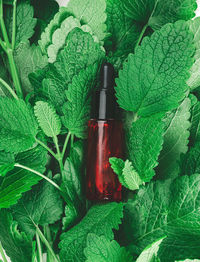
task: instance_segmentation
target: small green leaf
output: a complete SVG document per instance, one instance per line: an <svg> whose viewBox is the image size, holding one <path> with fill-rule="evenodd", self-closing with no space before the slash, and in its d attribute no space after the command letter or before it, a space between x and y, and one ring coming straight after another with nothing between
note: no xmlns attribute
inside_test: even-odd
<svg viewBox="0 0 200 262"><path fill-rule="evenodd" d="M20 229L33 239L36 229L34 223L38 225L44 226L49 224L53 224L55 222L59 220L63 212L62 201L60 197L60 194L56 188L54 188L49 182L43 181L31 189L32 190L24 194L17 204L11 208L14 219L18 222Z"/></svg>
<svg viewBox="0 0 200 262"><path fill-rule="evenodd" d="M161 150L163 142L164 126L162 119L164 117L157 115L146 118L141 118L134 122L133 121L132 127L130 132L130 136L128 139L128 144L129 158L132 162L134 168L138 173L141 179L145 182L150 181L155 174L155 171L153 170L158 164L157 160Z"/></svg>
<svg viewBox="0 0 200 262"><path fill-rule="evenodd" d="M193 57L194 50L192 33L189 31L189 27L187 23L183 21L179 21L174 24L167 24L160 30L155 32L151 37L147 37L143 40L141 45L136 50L135 54L130 54L127 62L124 63L124 67L119 73L119 77L116 81L116 97L117 95L119 105L126 110L136 112L141 116L146 117L158 113L164 113L177 108L179 104L184 98L188 87L186 83L189 77L189 71L193 63Z"/></svg>
<svg viewBox="0 0 200 262"><path fill-rule="evenodd" d="M120 262L124 261L129 262L133 262L133 258L130 254L124 247L120 247L120 245L114 240L111 241L104 236L100 236L90 233L89 233L87 237L87 246L84 250L84 253L86 257L86 262L92 262L96 261L107 262Z"/></svg>
<svg viewBox="0 0 200 262"><path fill-rule="evenodd" d="M72 261L76 262L85 261L85 257L83 251L86 246L86 242L88 233L93 233L99 236L104 235L110 240L114 238L114 235L112 229L117 229L120 227L117 225L121 223L121 219L123 215L123 203L118 203L112 202L114 203L110 203L102 205L96 205L91 208L81 222L65 233L61 234L61 241L59 245L61 250L60 255L61 260L64 262Z"/></svg>
<svg viewBox="0 0 200 262"><path fill-rule="evenodd" d="M63 119L63 123L70 132L71 133L80 138L86 138L87 122L89 120L91 103L91 97L92 91L95 87L97 75L98 65L96 64L89 67L85 70L82 70L78 75L74 77L66 92L67 100L68 100L66 104L64 104L63 109L64 116Z"/></svg>
<svg viewBox="0 0 200 262"><path fill-rule="evenodd" d="M131 162L128 160L125 161L125 162L121 159L113 157L114 158L110 158L109 161L113 170L118 176L120 182L123 186L129 188L127 189L134 190L139 189L139 186L142 185L143 182L138 174L133 167Z"/></svg>
<svg viewBox="0 0 200 262"><path fill-rule="evenodd" d="M46 102L40 101L38 102L37 102L34 108L35 116L36 116L40 126L45 134L49 137L55 138L56 136L60 134L61 128L61 122L58 115L56 113L55 109Z"/></svg>
<svg viewBox="0 0 200 262"><path fill-rule="evenodd" d="M24 151L32 147L35 141L35 137L37 133L37 124L34 117L32 113L28 107L23 100L15 100L5 97L0 97L0 138L1 136L0 143L0 150L4 150L8 152L12 152L16 153Z"/></svg>
<svg viewBox="0 0 200 262"><path fill-rule="evenodd" d="M32 245L32 243L29 237L24 232L20 232L18 228L18 225L16 221L14 221L12 216L8 210L1 209L0 212L0 241L7 254L10 258L12 262L24 262L31 261Z"/></svg>

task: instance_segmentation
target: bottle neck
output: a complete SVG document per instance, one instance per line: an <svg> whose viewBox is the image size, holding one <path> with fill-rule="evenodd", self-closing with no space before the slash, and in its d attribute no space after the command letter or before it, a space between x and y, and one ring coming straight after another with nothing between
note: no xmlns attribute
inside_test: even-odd
<svg viewBox="0 0 200 262"><path fill-rule="evenodd" d="M116 117L116 112L117 104L115 94L109 90L104 88L100 90L98 90L96 91L93 98L93 103L91 113L91 118L93 119L102 120L115 119Z"/></svg>

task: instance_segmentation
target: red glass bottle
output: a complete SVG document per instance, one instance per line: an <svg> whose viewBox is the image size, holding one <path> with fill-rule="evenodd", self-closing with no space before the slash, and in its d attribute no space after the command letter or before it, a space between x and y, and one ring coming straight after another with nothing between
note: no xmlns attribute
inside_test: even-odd
<svg viewBox="0 0 200 262"><path fill-rule="evenodd" d="M101 71L101 84L100 88L96 93L93 99L93 105L91 115L91 119L88 124L88 138L87 161L87 173L86 177L87 183L86 191L88 199L94 201L121 201L122 195L122 187L117 176L113 171L110 165L109 160L110 157L116 157L123 158L123 144L124 146L123 137L123 129L122 122L116 119L116 113L117 105L114 92L114 69L112 65L108 63L103 63Z"/></svg>

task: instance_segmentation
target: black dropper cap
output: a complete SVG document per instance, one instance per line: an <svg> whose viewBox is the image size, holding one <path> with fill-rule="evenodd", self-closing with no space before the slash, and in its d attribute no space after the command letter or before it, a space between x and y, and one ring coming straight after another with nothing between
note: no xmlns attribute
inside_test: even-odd
<svg viewBox="0 0 200 262"><path fill-rule="evenodd" d="M117 104L116 100L114 87L115 85L115 71L113 65L107 62L105 62L104 64L103 62L100 72L100 87L95 93L93 99L93 104L91 114L91 118L94 119L100 120L115 119L115 116Z"/></svg>

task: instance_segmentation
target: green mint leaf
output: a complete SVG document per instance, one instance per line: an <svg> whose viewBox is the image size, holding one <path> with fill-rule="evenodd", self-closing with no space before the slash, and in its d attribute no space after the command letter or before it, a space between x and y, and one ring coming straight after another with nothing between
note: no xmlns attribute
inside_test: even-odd
<svg viewBox="0 0 200 262"><path fill-rule="evenodd" d="M45 134L46 135L49 137L55 138L56 136L60 134L61 128L61 121L54 108L46 102L40 101L38 101L35 106L34 109L35 116L36 116L40 126Z"/></svg>
<svg viewBox="0 0 200 262"><path fill-rule="evenodd" d="M59 113L65 101L65 97L64 92L72 81L73 77L79 74L81 70L86 69L91 65L95 63L99 63L104 58L105 54L98 43L95 43L94 40L90 34L84 32L80 29L76 28L68 35L66 43L66 47L59 53L56 62L50 68L45 78L42 83L43 89L46 95ZM76 63L73 62L76 61Z"/></svg>
<svg viewBox="0 0 200 262"><path fill-rule="evenodd" d="M34 44L30 46L29 42L28 41L24 43L20 43L15 51L14 56L15 61L18 71L21 81L24 92L27 93L33 91L33 88L30 81L28 77L31 72L44 68L47 65L48 61L47 56L43 56L41 51L39 47L34 45Z"/></svg>
<svg viewBox="0 0 200 262"><path fill-rule="evenodd" d="M32 186L38 183L42 178L28 171L21 169L15 167L14 169L7 173L5 177L0 178L0 208L7 208L17 203L17 202L21 197L23 193L31 189ZM44 149L39 146L22 153L17 154L15 158L15 162L31 168L42 173L45 171L45 167L47 160L47 153Z"/></svg>
<svg viewBox="0 0 200 262"><path fill-rule="evenodd" d="M164 125L162 120L162 116L155 115L151 117L138 119L136 122L133 122L130 133L130 137L128 139L128 144L129 158L132 162L134 168L138 173L141 179L145 182L150 181L155 174L154 168L158 165L158 157L162 148L163 140L164 129Z"/></svg>
<svg viewBox="0 0 200 262"><path fill-rule="evenodd" d="M95 87L97 75L98 67L97 63L94 65L90 66L84 70L81 71L78 75L73 77L72 83L68 86L68 90L66 91L67 101L65 105L64 103L63 110L64 115L63 119L63 123L69 132L80 138L87 138L87 121L89 120L91 104L91 97L92 91Z"/></svg>
<svg viewBox="0 0 200 262"><path fill-rule="evenodd" d="M189 28L190 26L190 30L194 35L194 42L196 50L194 57L195 61L190 71L190 77L187 83L191 89L194 89L200 86L200 75L199 71L200 65L200 39L199 35L200 23L200 17L198 17L194 20L190 21L188 21Z"/></svg>
<svg viewBox="0 0 200 262"><path fill-rule="evenodd" d="M137 112L141 116L147 116L162 112L166 112L176 108L181 100L184 98L187 87L186 82L189 77L189 69L191 68L193 61L192 57L194 50L192 42L193 38L185 21L179 21L174 24L167 24L160 30L155 32L150 38L146 36L141 45L136 50L135 54L130 54L127 62L124 63L124 68L119 73L119 77L116 81L117 85L116 89L119 106L120 105L124 110Z"/></svg>
<svg viewBox="0 0 200 262"><path fill-rule="evenodd" d="M52 36L52 42L48 47L47 51L49 59L49 62L52 63L56 61L56 58L58 53L65 45L66 40L67 36L71 30L72 31L75 28L80 28L81 26L80 21L72 16L70 16L63 21L60 27L56 30L54 32Z"/></svg>
<svg viewBox="0 0 200 262"><path fill-rule="evenodd" d="M120 246L117 242L117 241L113 240L111 241L104 236L99 236L92 233L89 233L87 239L87 246L84 250L84 253L86 257L86 262L92 262L96 261L107 262L120 262L122 261L133 262L133 258L125 248Z"/></svg>
<svg viewBox="0 0 200 262"><path fill-rule="evenodd" d="M188 154L183 155L181 159L181 174L184 175L190 175L198 173L200 173L200 142L199 142L195 144L194 147L191 148L189 152L186 153Z"/></svg>
<svg viewBox="0 0 200 262"><path fill-rule="evenodd" d="M47 54L47 49L50 44L51 44L52 40L52 36L54 31L59 28L61 24L69 15L67 8L63 7L61 7L60 6L58 14L57 12L54 17L45 29L45 30L41 35L41 40L38 41L39 46L40 46L43 53L46 54Z"/></svg>
<svg viewBox="0 0 200 262"><path fill-rule="evenodd" d="M174 111L169 113L164 120L166 128L164 136L164 141L163 148L160 154L159 159L159 164L157 168L158 177L163 179L172 178L176 177L179 173L179 167L180 155L186 153L188 149L189 135L190 135L189 131L190 125L189 118L190 120L190 111L191 103L189 98L186 98L178 108Z"/></svg>
<svg viewBox="0 0 200 262"><path fill-rule="evenodd" d="M197 7L197 4L195 0L179 0L175 1L175 2L171 0L167 1L161 0L145 0L141 2L138 0L135 1L125 0L126 14L136 21L144 23L152 27L153 30L158 29L167 23L173 23L179 20L187 20L192 19L195 15L195 11Z"/></svg>
<svg viewBox="0 0 200 262"><path fill-rule="evenodd" d="M0 210L0 219L1 223L0 224L0 241L7 254L10 258L12 262L24 262L31 261L32 245L30 238L23 232L19 232L18 225L16 221L14 221L12 216L8 210L4 209Z"/></svg>
<svg viewBox="0 0 200 262"><path fill-rule="evenodd" d="M195 145L195 143L200 142L200 102L198 101L197 103L193 105L191 112L191 122L190 135L190 139L191 145Z"/></svg>
<svg viewBox="0 0 200 262"><path fill-rule="evenodd" d="M63 178L61 186L63 194L63 198L65 199L67 204L65 208L65 212L66 216L63 219L63 229L65 230L72 226L82 218L82 215L85 214L85 205L84 200L85 200L82 189L83 179L81 176L83 160L83 155L84 151L83 144L81 141L77 141L74 145L70 151L70 157L67 158L65 162L63 174Z"/></svg>
<svg viewBox="0 0 200 262"><path fill-rule="evenodd" d="M70 0L67 6L67 10L71 13L83 23L81 24L86 24L90 26L93 32L97 37L100 41L105 39L106 34L106 27L105 23L106 19L106 12L105 14L106 8L106 0L87 0L83 1L75 0Z"/></svg>
<svg viewBox="0 0 200 262"><path fill-rule="evenodd" d="M24 194L17 204L11 208L14 219L18 222L20 229L33 239L36 230L34 223L38 225L44 226L50 224L52 224L59 220L63 212L62 202L59 191L49 183L45 181L43 181L31 189L32 190Z"/></svg>
<svg viewBox="0 0 200 262"><path fill-rule="evenodd" d="M104 235L110 240L114 239L114 235L112 229L118 229L118 224L121 224L121 219L123 215L123 203L118 203L112 202L114 203L110 203L103 205L96 205L91 208L81 222L67 232L61 235L61 241L59 245L60 249L61 249L60 256L63 262L72 261L76 262L77 261L85 261L85 257L83 251L86 246L86 242L88 233L93 233L99 236Z"/></svg>
<svg viewBox="0 0 200 262"><path fill-rule="evenodd" d="M21 42L25 42L30 38L31 38L34 32L34 29L37 22L37 19L33 18L34 14L34 10L32 6L26 1L22 1L18 3L17 2L16 21L16 48ZM10 40L12 39L12 35L13 11L13 7L11 6L7 6L5 10L5 21L8 32L8 33Z"/></svg>
<svg viewBox="0 0 200 262"><path fill-rule="evenodd" d="M200 181L200 175L194 175L188 176L179 177L170 183L168 179L163 182L155 181L140 189L135 200L129 200L126 206L125 210L123 227L127 238L127 243L136 245L141 250L156 240L166 235L168 236L161 244L158 253L158 257L160 257L161 261L167 262L182 259L189 257L199 257L199 241L200 239L198 223L194 222L199 220L199 205Z"/></svg>
<svg viewBox="0 0 200 262"><path fill-rule="evenodd" d="M32 147L35 141L35 137L37 133L37 124L32 113L28 107L23 100L15 100L8 98L4 97L0 97L0 120L1 118L0 125L0 150L4 150L8 152L12 152L16 153L24 151Z"/></svg>
<svg viewBox="0 0 200 262"><path fill-rule="evenodd" d="M149 247L148 245L140 255L136 261L137 262L151 262L158 261L155 258L157 255L160 245L162 242L164 238L164 237L154 243L149 245Z"/></svg>
<svg viewBox="0 0 200 262"><path fill-rule="evenodd" d="M127 189L134 190L139 189L139 187L143 182L138 174L133 167L131 162L128 160L125 161L125 162L121 159L113 157L109 159L109 161L113 170L118 176L120 182L123 186L129 188Z"/></svg>
<svg viewBox="0 0 200 262"><path fill-rule="evenodd" d="M8 152L0 151L0 176L5 176L8 172L14 168L15 161L14 154Z"/></svg>
<svg viewBox="0 0 200 262"><path fill-rule="evenodd" d="M106 10L107 14L107 19L106 23L107 23L108 30L111 34L111 36L109 40L111 43L111 47L110 45L109 49L114 57L122 57L125 59L128 55L129 53L133 52L134 48L135 45L139 37L140 31L141 31L139 26L138 26L134 20L126 16L124 11L125 9L124 5L124 1L112 0L107 0L107 6Z"/></svg>

